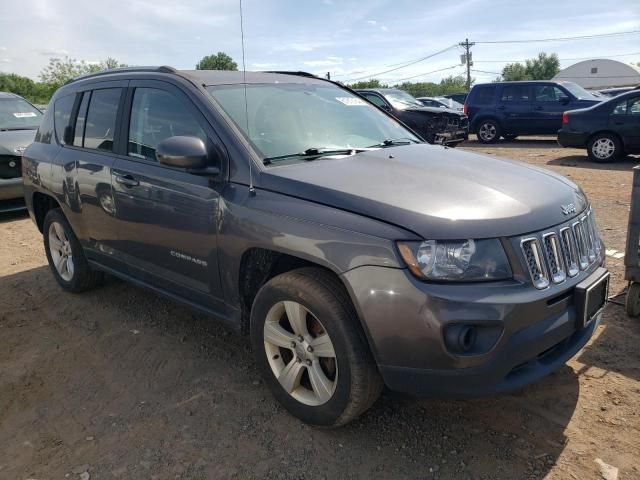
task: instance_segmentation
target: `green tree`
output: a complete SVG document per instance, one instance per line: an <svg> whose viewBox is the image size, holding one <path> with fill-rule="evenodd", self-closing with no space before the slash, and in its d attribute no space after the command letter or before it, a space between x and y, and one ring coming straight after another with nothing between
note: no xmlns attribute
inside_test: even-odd
<svg viewBox="0 0 640 480"><path fill-rule="evenodd" d="M15 93L25 98L33 103L40 104L47 104L54 90L49 85L39 82L35 82L29 78L17 75L17 74L10 73L8 74L0 74L0 91L5 91Z"/></svg>
<svg viewBox="0 0 640 480"><path fill-rule="evenodd" d="M383 84L380 80L376 79L367 80L359 81L349 85L350 88L355 89L380 88L388 88L388 84Z"/></svg>
<svg viewBox="0 0 640 480"><path fill-rule="evenodd" d="M69 80L84 74L92 73L111 68L126 66L127 65L119 63L116 59L109 57L105 60L99 63L88 63L83 60L77 60L67 56L63 58L50 58L49 63L41 72L39 76L42 82L51 86L54 91Z"/></svg>
<svg viewBox="0 0 640 480"><path fill-rule="evenodd" d="M223 52L219 52L214 55L209 55L204 57L197 63L196 68L198 70L231 70L235 71L238 70L238 65L230 56Z"/></svg>
<svg viewBox="0 0 640 480"><path fill-rule="evenodd" d="M528 80L549 80L555 76L560 70L560 62L556 53L549 54L542 52L535 58L525 60L524 64L519 62L508 64L503 68L502 74L502 78L507 81Z"/></svg>
<svg viewBox="0 0 640 480"><path fill-rule="evenodd" d="M395 85L395 87L403 90L415 97L428 96L438 96L453 93L466 92L466 79L462 76L450 76L442 79L439 83L429 82L405 82L401 84Z"/></svg>

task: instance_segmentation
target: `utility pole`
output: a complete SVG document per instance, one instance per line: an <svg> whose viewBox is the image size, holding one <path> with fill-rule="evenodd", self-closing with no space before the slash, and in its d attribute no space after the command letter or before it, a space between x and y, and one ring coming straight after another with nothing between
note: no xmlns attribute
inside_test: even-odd
<svg viewBox="0 0 640 480"><path fill-rule="evenodd" d="M467 67L467 83L466 81L467 90L469 91L471 87L471 76L470 71L473 64L472 55L469 48L475 45L474 41L470 43L467 37L464 42L459 43L459 45L465 48L464 61Z"/></svg>
<svg viewBox="0 0 640 480"><path fill-rule="evenodd" d="M330 74L330 72L328 72L326 73L326 77L329 81L331 79Z"/></svg>

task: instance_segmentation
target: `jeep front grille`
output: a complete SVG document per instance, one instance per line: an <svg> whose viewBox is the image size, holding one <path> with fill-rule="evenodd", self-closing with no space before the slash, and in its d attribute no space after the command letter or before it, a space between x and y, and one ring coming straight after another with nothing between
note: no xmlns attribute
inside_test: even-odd
<svg viewBox="0 0 640 480"><path fill-rule="evenodd" d="M553 283L562 283L566 278L564 261L557 234L554 232L543 234L543 244L545 256L549 269L550 276Z"/></svg>
<svg viewBox="0 0 640 480"><path fill-rule="evenodd" d="M535 238L527 238L521 242L523 252L527 263L528 269L534 284L537 288L541 289L545 288L549 285L549 281L545 264L542 257L542 254L538 240Z"/></svg>
<svg viewBox="0 0 640 480"><path fill-rule="evenodd" d="M578 256L577 247L574 234L570 227L565 227L560 230L561 245L569 277L573 277L579 273Z"/></svg>
<svg viewBox="0 0 640 480"><path fill-rule="evenodd" d="M578 219L564 225L531 235L520 241L521 247L526 265L535 288L543 289L552 284L560 284L568 278L575 277L581 270L585 270L601 257L602 247L593 213L590 209Z"/></svg>

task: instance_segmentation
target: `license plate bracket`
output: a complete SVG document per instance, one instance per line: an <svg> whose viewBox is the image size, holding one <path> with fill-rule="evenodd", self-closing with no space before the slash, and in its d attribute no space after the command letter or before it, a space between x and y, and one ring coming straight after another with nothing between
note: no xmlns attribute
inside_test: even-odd
<svg viewBox="0 0 640 480"><path fill-rule="evenodd" d="M603 309L606 304L608 296L609 282L610 274L605 268L600 267L590 276L575 287L574 299L577 316L577 325L581 328L587 326Z"/></svg>

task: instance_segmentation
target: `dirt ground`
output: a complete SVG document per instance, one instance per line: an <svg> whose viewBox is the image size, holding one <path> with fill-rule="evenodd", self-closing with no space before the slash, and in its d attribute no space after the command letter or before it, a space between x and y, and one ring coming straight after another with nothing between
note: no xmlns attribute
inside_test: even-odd
<svg viewBox="0 0 640 480"><path fill-rule="evenodd" d="M39 233L27 216L16 214L0 216L0 480L52 479L359 479L612 479L616 467L619 479L640 479L640 321L628 318L619 304L608 304L602 323L590 344L565 366L545 380L514 394L469 401L420 401L385 393L372 409L356 422L335 431L304 426L278 406L257 374L246 339L229 332L217 322L139 288L111 279L100 289L77 296L62 292L48 270ZM583 151L559 149L553 140L529 139L487 147L471 142L459 147L486 154L514 158L568 175L582 186L592 202L607 248L624 251L633 164L638 158L605 167L588 162ZM625 288L622 259L607 258L613 277L611 296L622 293Z"/></svg>

